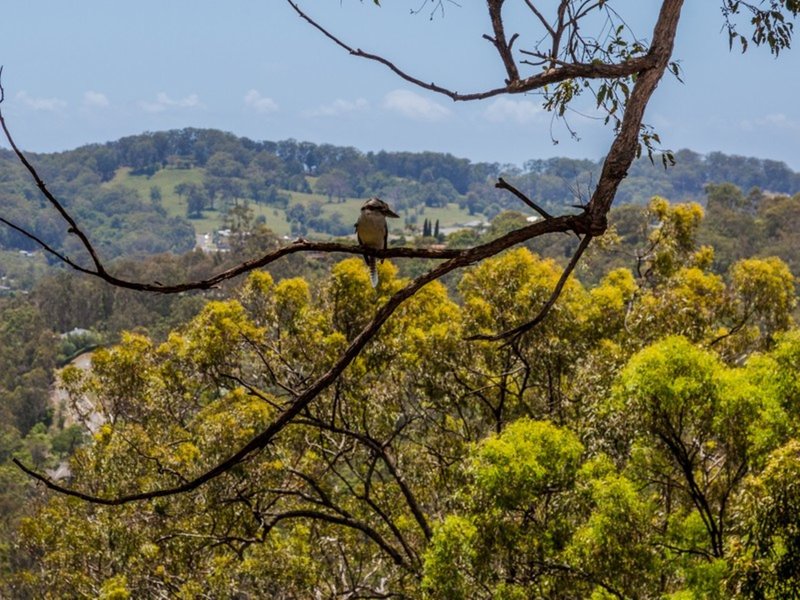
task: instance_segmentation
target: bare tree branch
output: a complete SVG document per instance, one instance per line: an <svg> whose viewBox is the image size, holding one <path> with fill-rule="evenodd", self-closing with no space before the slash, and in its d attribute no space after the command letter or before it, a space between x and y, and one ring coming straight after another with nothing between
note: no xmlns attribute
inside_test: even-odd
<svg viewBox="0 0 800 600"><path fill-rule="evenodd" d="M455 101L467 101L484 99L504 94L515 94L533 91L548 85L576 78L597 79L625 77L634 75L645 69L653 68L657 59L649 54L641 57L636 57L617 63L606 63L599 61L587 63L574 62L555 67L521 80L515 66L511 72L516 74L516 78L511 77L506 81L505 85L480 92L461 93L411 75L384 57L363 51L347 44L313 19L301 9L295 0L286 0L298 15L339 46L354 56L381 63L401 78L421 88L444 95ZM510 44L503 43L508 52L508 60L514 61L510 56ZM490 39L497 46L496 37Z"/></svg>
<svg viewBox="0 0 800 600"><path fill-rule="evenodd" d="M68 232L77 236L89 254L95 266L96 274L102 277L107 273L95 251L84 232L80 229L74 219L58 200L48 190L45 183L23 153L19 149L9 131L1 109L0 111L0 125L12 149L21 163L28 171L42 194L59 213L64 220L69 226ZM0 79L0 104L4 98L4 91ZM67 264L73 265L69 260ZM47 249L47 245L42 245Z"/></svg>
<svg viewBox="0 0 800 600"><path fill-rule="evenodd" d="M301 17L340 47L344 49L352 55L383 64L401 78L417 86L449 96L454 100L473 100L495 96L506 92L506 88L502 87L486 92L462 95L432 83L427 83L407 73L388 60L381 56L369 53L352 47L345 43L302 11L296 2L292 0L286 0L297 13Z"/></svg>
<svg viewBox="0 0 800 600"><path fill-rule="evenodd" d="M505 83L509 84L519 80L519 72L511 52L511 47L516 36L512 38L510 42L507 43L502 15L502 7L505 0L487 0L488 7L494 33L494 37L485 36L491 41L497 50L504 64L508 77Z"/></svg>
<svg viewBox="0 0 800 600"><path fill-rule="evenodd" d="M87 268L77 263L22 227L0 216L0 222L32 240L44 250L75 270L99 278L113 286L140 291L168 294L215 288L221 283L274 262L285 256L299 252L319 252L330 253L337 252L360 255L367 254L381 258L404 257L410 258L449 259L459 256L464 250L419 248L390 248L382 250L333 242L312 242L299 238L290 244L281 247L258 258L246 261L206 279L172 285L132 281L117 277L108 272L96 253L90 240L78 227L76 223L63 206L48 190L37 171L17 147L13 140L0 110L0 121L6 136L20 159L29 171L44 195L70 225L69 232L78 235L84 247L92 257L95 268Z"/></svg>
<svg viewBox="0 0 800 600"><path fill-rule="evenodd" d="M507 182L504 178L499 177L495 187L499 189L504 189L510 192L525 203L528 206L541 215L544 219L550 219L553 217L548 212L541 208L515 187Z"/></svg>
<svg viewBox="0 0 800 600"><path fill-rule="evenodd" d="M583 238L567 266L562 273L557 284L553 290L548 300L533 319L514 328L507 331L491 335L479 334L465 338L468 340L475 340L496 341L513 339L518 337L534 328L545 318L560 296L565 284L591 240L593 236L587 234Z"/></svg>
<svg viewBox="0 0 800 600"><path fill-rule="evenodd" d="M299 238L290 244L281 247L258 258L245 261L231 268L206 279L172 285L132 281L114 276L106 268L90 240L64 206L47 188L46 184L36 169L17 145L8 127L0 108L0 125L17 158L27 170L42 194L69 226L68 232L76 235L92 260L94 268L88 268L79 264L57 250L29 231L2 217L0 222L35 242L44 250L75 270L99 278L113 286L132 290L169 294L214 288L225 281L272 263L285 256L299 252L338 252L361 255L365 254L374 255L379 258L406 257L410 258L449 259L457 257L463 250L418 248L392 248L381 250L332 242L312 242ZM4 97L4 90L0 79L0 105Z"/></svg>
<svg viewBox="0 0 800 600"><path fill-rule="evenodd" d="M525 0L525 3L538 19L542 25L547 31L551 37L556 37L556 32L541 11L538 10L538 9L531 0ZM565 4L565 0L562 0L560 8Z"/></svg>
<svg viewBox="0 0 800 600"><path fill-rule="evenodd" d="M0 222L33 241L48 253L54 256L67 265L80 272L94 275L96 272L84 268L70 260L67 256L62 254L42 240L34 234L0 216Z"/></svg>

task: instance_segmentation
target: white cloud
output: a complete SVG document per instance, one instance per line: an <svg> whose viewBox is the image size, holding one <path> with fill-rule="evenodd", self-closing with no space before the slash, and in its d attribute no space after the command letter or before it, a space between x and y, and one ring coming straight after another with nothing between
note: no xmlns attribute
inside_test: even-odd
<svg viewBox="0 0 800 600"><path fill-rule="evenodd" d="M141 108L147 112L156 113L175 108L200 108L202 105L197 94L192 94L181 99L173 99L163 92L159 92L156 97L156 102L143 101L139 103Z"/></svg>
<svg viewBox="0 0 800 600"><path fill-rule="evenodd" d="M338 99L330 104L321 106L304 112L304 116L311 117L331 117L340 116L344 114L363 111L369 108L369 104L367 100L363 98L359 98L353 101Z"/></svg>
<svg viewBox="0 0 800 600"><path fill-rule="evenodd" d="M252 89L247 92L243 98L245 105L260 113L268 113L277 111L279 108L278 104L273 99L264 96L255 89Z"/></svg>
<svg viewBox="0 0 800 600"><path fill-rule="evenodd" d="M740 127L744 130L749 132L767 129L769 130L800 131L800 122L793 120L783 113L773 113L750 120L744 120L740 122Z"/></svg>
<svg viewBox="0 0 800 600"><path fill-rule="evenodd" d="M85 92L83 101L85 106L95 108L107 108L110 104L106 95L102 93L90 90Z"/></svg>
<svg viewBox="0 0 800 600"><path fill-rule="evenodd" d="M540 106L534 102L529 100L515 100L507 98L497 98L484 110L484 117L491 122L498 123L510 122L517 124L526 124L534 122L542 110Z"/></svg>
<svg viewBox="0 0 800 600"><path fill-rule="evenodd" d="M383 103L384 108L398 113L410 119L430 122L439 121L448 117L452 113L449 109L425 97L411 91L398 89L390 92L385 97Z"/></svg>
<svg viewBox="0 0 800 600"><path fill-rule="evenodd" d="M28 108L39 111L48 111L52 112L64 109L67 105L66 101L56 98L36 98L31 96L25 91L21 91L16 94L16 100L18 101Z"/></svg>

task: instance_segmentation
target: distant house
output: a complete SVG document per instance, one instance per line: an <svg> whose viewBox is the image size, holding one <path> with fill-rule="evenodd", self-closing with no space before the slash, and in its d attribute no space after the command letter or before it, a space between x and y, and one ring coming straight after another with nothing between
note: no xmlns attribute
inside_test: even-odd
<svg viewBox="0 0 800 600"><path fill-rule="evenodd" d="M59 334L60 339L64 339L75 336L82 336L86 335L91 334L90 330L82 328L76 327L70 331Z"/></svg>
<svg viewBox="0 0 800 600"><path fill-rule="evenodd" d="M479 220L473 220L463 224L463 227L467 228L476 229L485 228L491 225L487 221Z"/></svg>
<svg viewBox="0 0 800 600"><path fill-rule="evenodd" d="M219 229L214 234L214 243L218 251L222 252L226 252L230 251L230 238L232 233L230 229Z"/></svg>

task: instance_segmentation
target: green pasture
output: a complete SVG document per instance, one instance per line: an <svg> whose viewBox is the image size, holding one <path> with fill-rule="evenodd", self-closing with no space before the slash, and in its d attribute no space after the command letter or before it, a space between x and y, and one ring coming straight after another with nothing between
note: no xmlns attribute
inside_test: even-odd
<svg viewBox="0 0 800 600"><path fill-rule="evenodd" d="M155 186L160 189L162 197L162 205L170 216L186 217L186 200L174 192L174 187L180 183L194 183L198 185L202 184L205 172L203 168L183 169L162 169L151 176L141 175L132 175L129 168L121 168L107 185L123 185L137 190L143 198L149 198L151 188ZM251 202L249 205L253 210L254 219L262 214L266 220L266 225L276 233L280 235L289 235L289 229L284 210L270 206L256 204ZM224 212L220 210L205 210L202 219L191 219L190 222L198 234L210 233L224 227Z"/></svg>
<svg viewBox="0 0 800 600"><path fill-rule="evenodd" d="M114 178L104 185L110 186L121 185L136 189L143 199L149 199L151 187L158 187L161 193L162 204L168 215L186 217L186 200L174 192L175 186L181 183L202 184L205 173L203 168L183 169L162 169L151 176L141 175L132 175L129 168L120 168ZM438 219L442 228L465 223L482 217L469 214L466 210L460 209L455 202L443 207L433 207L419 206L401 211L401 219L390 221L390 230L396 233L403 233L406 219L416 214L415 230L421 232L424 219L429 219L432 224ZM340 214L343 223L355 223L364 200L363 198L348 198L343 202L336 201L328 202L328 196L319 194L283 191L291 197L289 206L298 203L308 205L315 201L322 204L322 211L324 215ZM250 202L249 206L253 211L253 218L264 216L267 227L279 235L290 235L290 227L284 210L277 207ZM224 227L224 213L220 210L205 210L201 219L190 219L191 223L198 234L210 233Z"/></svg>

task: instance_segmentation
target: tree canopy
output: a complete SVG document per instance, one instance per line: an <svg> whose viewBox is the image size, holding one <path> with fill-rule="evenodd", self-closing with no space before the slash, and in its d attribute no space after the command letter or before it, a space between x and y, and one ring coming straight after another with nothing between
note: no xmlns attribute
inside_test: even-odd
<svg viewBox="0 0 800 600"><path fill-rule="evenodd" d="M95 240L78 202L49 188L46 174L19 149L1 112L0 122L17 160L37 190L27 201L47 204L65 244L57 247L21 215L0 215L4 226L73 270L116 288L165 295L212 289L248 273L235 298L216 298L159 342L137 331L124 334L119 345L95 351L90 372L68 368L61 377L78 417L92 432L91 442L73 450L66 483L45 469L46 441L34 426L25 445L11 434L3 437L13 464L56 493L20 522L5 587L20 595L183 596L514 598L777 597L798 594L792 477L795 471L797 337L793 272L776 257L732 259L727 278L712 271L713 249L696 241L704 210L693 203L671 205L657 196L646 209L658 222L640 235L633 270L611 270L593 287L584 287L573 274L608 229L612 205L637 156L658 157L659 134L642 119L662 76L681 73L672 53L683 1L664 0L647 42L630 30L610 2L559 1L549 17L536 2L523 3L527 22L507 22L504 0L487 0L489 40L501 65L498 85L467 93L424 81L392 61L350 45L289 0L297 14L352 56L380 63L411 84L460 102L536 91L558 119L579 95L591 95L614 136L591 191L575 210L554 215L502 176L494 185L542 217L532 223L505 218L498 230L467 248L402 247L376 250L333 242L297 241L277 247L262 238L251 258L207 276L167 283L110 268L103 239ZM788 46L800 3L780 0L762 4L723 0L723 17L732 43L763 45L777 55ZM374 291L358 258L342 259L314 289L300 277L277 280L259 269L305 252L370 254L380 258L427 259L432 266L408 280L384 262ZM208 201L236 205L247 189L235 147L205 155ZM158 212L158 198L99 188L97 213L115 229L122 214ZM449 159L419 172L420 181L445 198L464 191L462 161ZM533 254L525 245L552 234L578 239L562 263ZM302 188L318 157L288 143L293 173L285 187ZM730 189L710 189L711 210L726 211L744 204ZM131 143L141 174L153 173L160 165L153 149ZM439 281L462 271L455 296ZM254 165L267 171L276 161L265 154ZM665 168L675 156L662 153Z"/></svg>
<svg viewBox="0 0 800 600"><path fill-rule="evenodd" d="M99 506L55 493L20 525L7 588L20 595L95 593L108 588L132 596L248 595L287 598L354 594L441 598L548 597L779 597L798 588L782 546L791 539L794 510L790 494L773 495L790 481L798 415L796 378L800 341L794 321L794 277L778 259L743 259L725 279L710 272L710 261L698 261L697 222L677 228L662 233L663 252L673 252L679 237L683 248L657 277L637 276L629 269L613 270L591 288L571 278L546 321L509 344L462 341L472 333L514 326L521 317L511 309L546 299L561 272L556 264L521 247L467 269L458 286L459 301L439 282L425 287L403 305L317 402L310 404L261 452L192 492L121 506ZM74 403L90 402L83 414L93 431L91 443L77 449L69 462L73 485L104 497L121 496L166 483L178 486L210 468L273 422L303 387L331 368L342 349L361 333L365 307L405 286L392 265L382 263L379 287L373 292L359 258L339 261L314 293L303 278L274 279L266 273L254 272L231 299L208 302L196 316L159 342L140 334L125 334L118 346L95 351L90 372L70 367L60 376ZM765 274L789 294L785 305L749 301ZM680 219L692 206L652 204L664 220Z"/></svg>

